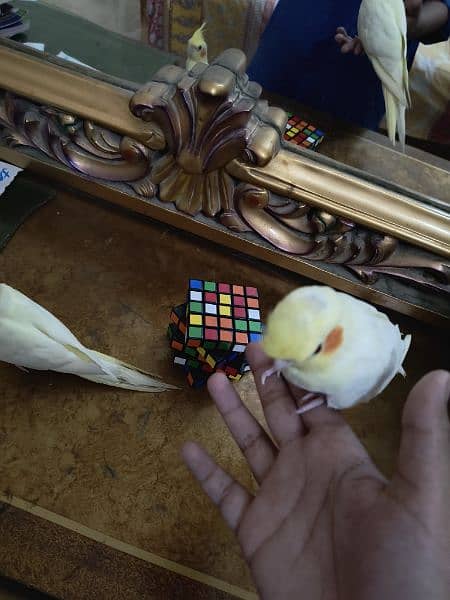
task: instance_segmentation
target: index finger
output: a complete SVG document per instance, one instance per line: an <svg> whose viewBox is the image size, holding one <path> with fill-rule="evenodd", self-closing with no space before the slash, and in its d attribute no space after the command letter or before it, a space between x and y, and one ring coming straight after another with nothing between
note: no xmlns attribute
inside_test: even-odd
<svg viewBox="0 0 450 600"><path fill-rule="evenodd" d="M263 351L259 345L255 344L250 344L247 348L246 354L253 373L257 390L259 394L267 423L276 441L280 445L284 445L299 436L304 434L304 427L301 419L296 412L297 406L289 388L283 378L274 375L268 378L263 385L262 381L262 377L265 372L273 366L273 362Z"/></svg>

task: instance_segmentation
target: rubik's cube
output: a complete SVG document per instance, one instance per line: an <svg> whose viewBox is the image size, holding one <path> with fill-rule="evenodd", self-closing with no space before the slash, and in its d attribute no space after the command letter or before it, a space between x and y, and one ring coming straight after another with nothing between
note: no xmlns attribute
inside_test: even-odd
<svg viewBox="0 0 450 600"><path fill-rule="evenodd" d="M187 343L191 346L202 346L206 349L238 352L243 354L248 343L259 341L262 336L262 328L258 292L255 287L235 285L196 280L190 280L189 295L186 314L187 324Z"/></svg>
<svg viewBox="0 0 450 600"><path fill-rule="evenodd" d="M291 113L290 112L285 132L284 139L298 145L315 150L320 144L324 140L325 134L313 125L308 123L299 117Z"/></svg>
<svg viewBox="0 0 450 600"><path fill-rule="evenodd" d="M191 279L189 283L187 303L172 309L168 332L171 348L176 351L174 364L183 367L186 373L188 382L191 387L202 387L213 372L223 372L232 380L237 381L250 369L245 360L244 352L248 343L259 341L263 335L258 293L254 287L211 282Z"/></svg>

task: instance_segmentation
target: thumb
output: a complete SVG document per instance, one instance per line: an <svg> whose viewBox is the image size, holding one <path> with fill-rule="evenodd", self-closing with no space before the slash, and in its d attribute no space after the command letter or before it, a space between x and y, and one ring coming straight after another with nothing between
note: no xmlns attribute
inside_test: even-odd
<svg viewBox="0 0 450 600"><path fill-rule="evenodd" d="M398 467L398 474L403 482L415 485L420 482L421 487L432 486L436 484L439 478L440 482L449 481L450 461L450 424L449 419L450 373L443 371L436 371L428 374L419 381L409 394L403 413L402 424L402 433Z"/></svg>

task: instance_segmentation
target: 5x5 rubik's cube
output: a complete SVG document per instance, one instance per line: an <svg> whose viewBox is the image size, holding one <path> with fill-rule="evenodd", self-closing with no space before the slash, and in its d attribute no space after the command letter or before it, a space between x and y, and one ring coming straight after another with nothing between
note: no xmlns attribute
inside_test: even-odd
<svg viewBox="0 0 450 600"><path fill-rule="evenodd" d="M172 309L169 328L170 345L176 352L174 364L182 366L186 372L188 383L193 387L202 387L213 372L224 372L230 379L238 381L249 368L245 360L244 352L249 342L258 342L262 336L262 326L258 290L254 287L190 279L187 302Z"/></svg>

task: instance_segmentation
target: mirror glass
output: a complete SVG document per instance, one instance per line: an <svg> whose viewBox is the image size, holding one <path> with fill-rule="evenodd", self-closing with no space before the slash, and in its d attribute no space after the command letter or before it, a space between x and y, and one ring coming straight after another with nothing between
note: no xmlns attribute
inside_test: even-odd
<svg viewBox="0 0 450 600"><path fill-rule="evenodd" d="M203 22L207 23L204 35L207 46L207 56L199 43L197 56L194 49L193 59L203 60L204 55L210 62L227 47L241 48L248 55L250 76L264 85L266 97L273 103L284 108L290 115L285 137L286 148L382 184L445 212L450 212L450 41L418 46L410 72L412 107L407 114L407 147L405 153L391 144L384 131L385 123L382 118L377 131L364 128L347 118L333 114L319 94L303 93L309 82L331 72L325 61L319 58L331 44L337 47L336 65L346 71L359 61L368 61L367 57L342 54L332 34L339 25L348 27L348 33L354 35L350 21L342 19L336 8L327 18L328 33L324 42L323 31L297 19L296 26L299 39L305 33L318 36L317 53L297 61L295 41L288 41L293 32L286 31L286 42L272 52L273 42L279 36L280 12L286 20L287 0L116 0L18 0L5 2L0 2L0 40L7 37L24 52L37 53L45 60L57 57L73 68L90 67L92 77L113 76L125 84L137 86L146 83L161 66L168 63L186 64L188 40ZM349 98L353 90L335 79L329 82L334 94ZM297 18L300 3L292 2L293 18ZM360 0L351 0L354 10L357 14ZM297 65L307 65L303 72Z"/></svg>

